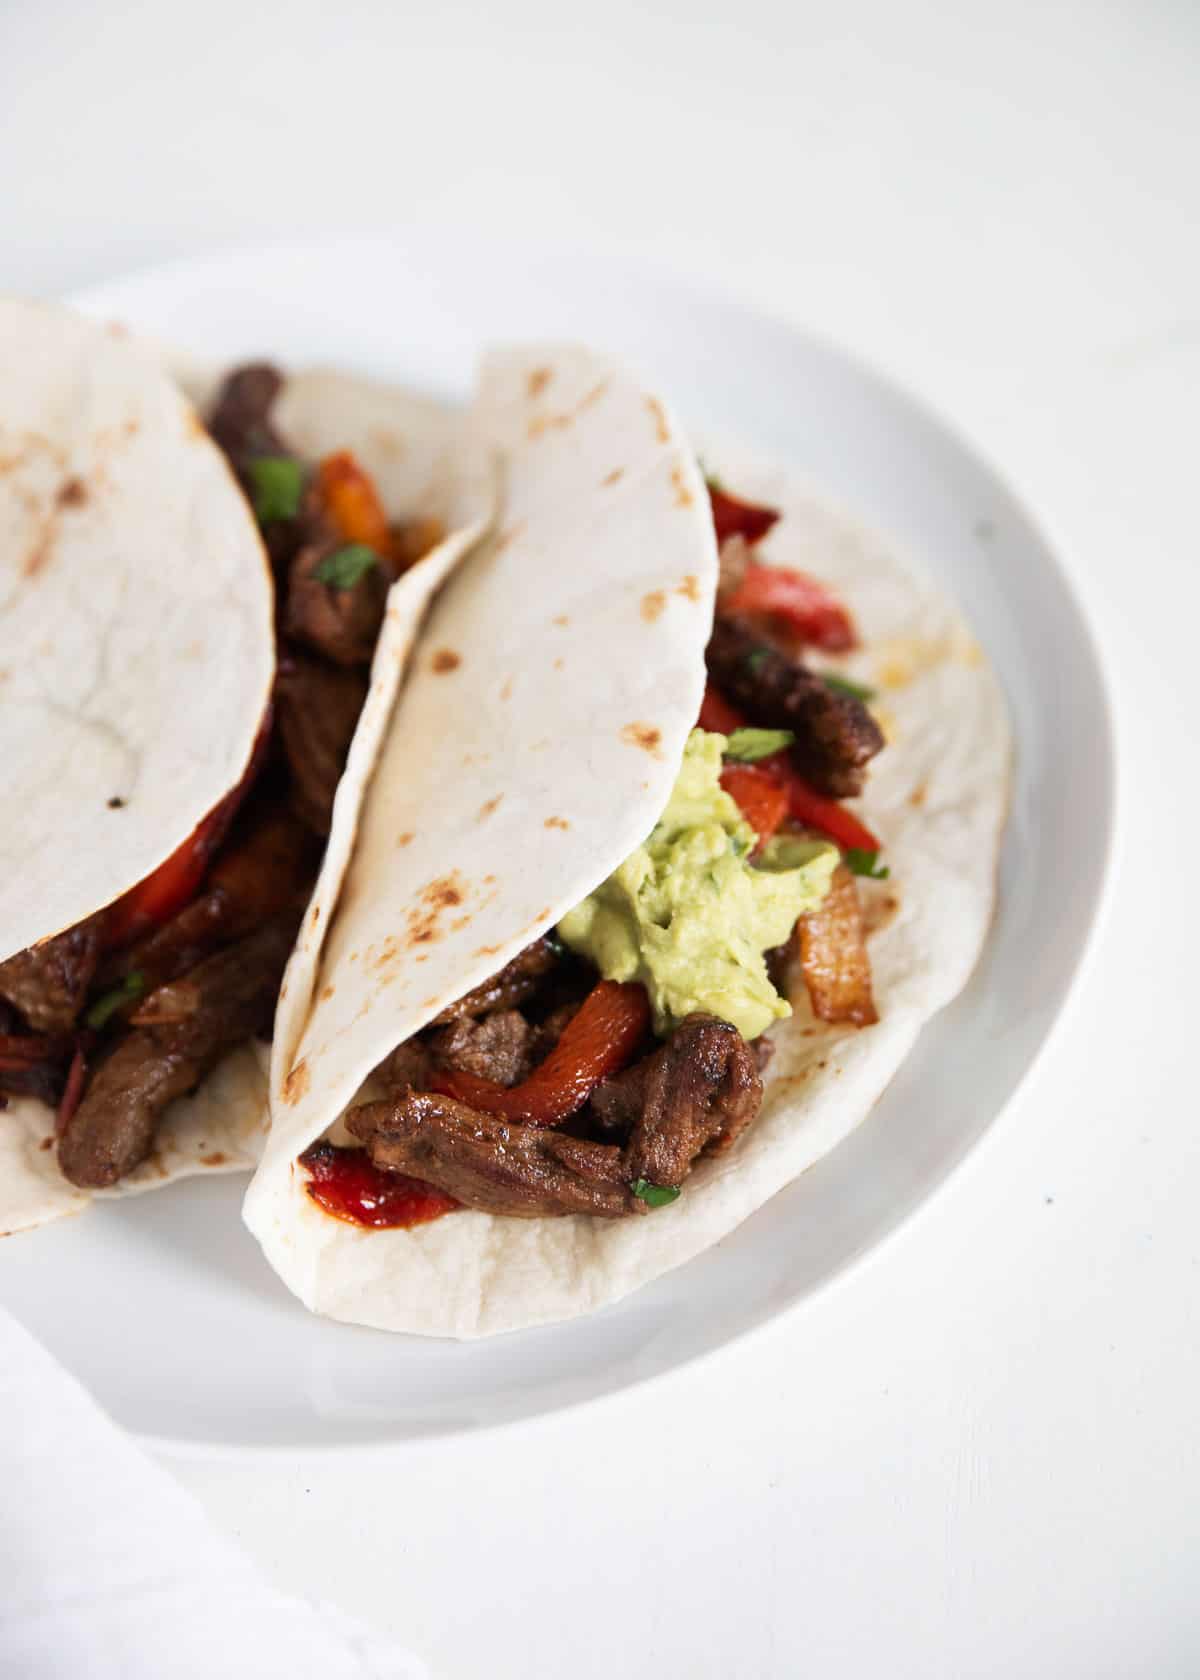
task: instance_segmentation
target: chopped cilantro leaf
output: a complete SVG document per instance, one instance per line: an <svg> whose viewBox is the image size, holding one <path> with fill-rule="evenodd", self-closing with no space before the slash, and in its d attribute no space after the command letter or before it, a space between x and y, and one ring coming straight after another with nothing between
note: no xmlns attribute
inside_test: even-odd
<svg viewBox="0 0 1200 1680"><path fill-rule="evenodd" d="M856 683L839 675L827 672L822 674L824 682L829 689L838 694L867 703L876 698L877 690L872 687Z"/></svg>
<svg viewBox="0 0 1200 1680"><path fill-rule="evenodd" d="M334 588L345 589L354 587L367 572L378 563L378 556L372 548L362 544L350 544L336 550L321 561L314 569L313 576L318 580Z"/></svg>
<svg viewBox="0 0 1200 1680"><path fill-rule="evenodd" d="M795 738L794 733L788 730L747 727L735 730L729 735L723 757L740 762L752 763L768 757L790 746Z"/></svg>
<svg viewBox="0 0 1200 1680"><path fill-rule="evenodd" d="M744 663L751 675L756 674L768 657L770 649L761 647L755 649L745 656Z"/></svg>
<svg viewBox="0 0 1200 1680"><path fill-rule="evenodd" d="M252 459L246 467L253 487L252 501L259 524L266 524L272 521L294 517L299 510L303 487L303 471L299 462L286 457L264 456Z"/></svg>
<svg viewBox="0 0 1200 1680"><path fill-rule="evenodd" d="M657 1185L641 1177L629 1187L633 1194L653 1209L669 1204L678 1198L681 1192L679 1187Z"/></svg>
<svg viewBox="0 0 1200 1680"><path fill-rule="evenodd" d="M103 994L88 1010L85 1019L87 1025L96 1030L102 1029L114 1014L128 1002L133 1002L142 996L146 984L144 974L135 970L127 974L120 983Z"/></svg>
<svg viewBox="0 0 1200 1680"><path fill-rule="evenodd" d="M847 848L843 854L846 864L854 875L879 880L887 879L890 874L889 868L878 864L879 852L856 848Z"/></svg>

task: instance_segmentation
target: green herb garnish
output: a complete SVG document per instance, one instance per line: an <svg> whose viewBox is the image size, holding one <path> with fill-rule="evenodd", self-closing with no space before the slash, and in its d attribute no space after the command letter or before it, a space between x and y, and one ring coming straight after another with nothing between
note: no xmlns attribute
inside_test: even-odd
<svg viewBox="0 0 1200 1680"><path fill-rule="evenodd" d="M146 985L145 976L139 971L129 971L120 983L106 992L94 1003L85 1016L86 1025L96 1030L102 1029L114 1014L127 1003L135 1001L142 996Z"/></svg>
<svg viewBox="0 0 1200 1680"><path fill-rule="evenodd" d="M890 874L889 868L878 864L879 853L877 851L857 848L847 848L843 854L845 862L854 875L877 880L887 879Z"/></svg>
<svg viewBox="0 0 1200 1680"><path fill-rule="evenodd" d="M748 727L735 730L729 735L723 757L740 762L753 763L768 757L790 746L795 739L794 732L788 730Z"/></svg>
<svg viewBox="0 0 1200 1680"><path fill-rule="evenodd" d="M260 524L293 517L299 510L303 489L303 471L300 462L286 457L263 456L252 459L246 468L253 487L253 507Z"/></svg>
<svg viewBox="0 0 1200 1680"><path fill-rule="evenodd" d="M835 693L867 703L876 698L877 690L872 687L856 683L839 675L831 673L823 673L823 679L827 687Z"/></svg>
<svg viewBox="0 0 1200 1680"><path fill-rule="evenodd" d="M679 1197L681 1192L679 1187L657 1185L642 1177L629 1186L633 1194L652 1208L668 1205Z"/></svg>
<svg viewBox="0 0 1200 1680"><path fill-rule="evenodd" d="M367 572L378 563L378 556L374 550L364 544L350 544L337 549L322 560L314 569L313 576L318 580L334 588L347 589L354 587Z"/></svg>
<svg viewBox="0 0 1200 1680"><path fill-rule="evenodd" d="M755 649L745 656L744 664L748 672L753 675L757 673L763 664L768 659L770 650L761 647Z"/></svg>

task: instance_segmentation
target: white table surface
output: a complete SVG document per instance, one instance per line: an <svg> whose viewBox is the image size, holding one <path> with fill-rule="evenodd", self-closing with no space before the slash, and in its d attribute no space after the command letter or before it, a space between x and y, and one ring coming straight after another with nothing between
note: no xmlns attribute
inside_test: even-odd
<svg viewBox="0 0 1200 1680"><path fill-rule="evenodd" d="M485 263L490 228L537 229L634 248L709 277L862 353L954 416L1039 511L1078 579L1101 638L1118 705L1123 789L1117 880L1100 943L1049 1052L981 1149L919 1219L819 1300L707 1363L582 1411L478 1436L345 1459L304 1454L247 1462L170 1461L176 1474L278 1579L400 1631L442 1677L1005 1677L1195 1676L1199 1672L1200 1116L1188 1052L1195 1043L1196 828L1197 384L1200 368L1200 11L1190 0L984 5L678 0L496 4L212 0L193 6L14 1L0 9L0 212L4 288L53 293L220 241L439 216L476 222Z"/></svg>

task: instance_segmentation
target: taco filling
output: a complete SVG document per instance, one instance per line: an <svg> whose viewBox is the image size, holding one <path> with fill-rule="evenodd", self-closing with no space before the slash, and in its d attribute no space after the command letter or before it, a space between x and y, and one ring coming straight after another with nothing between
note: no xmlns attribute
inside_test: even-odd
<svg viewBox="0 0 1200 1680"><path fill-rule="evenodd" d="M111 1188L148 1157L167 1106L196 1087L229 1051L270 1031L285 966L318 871L339 780L368 689L368 672L391 584L439 541L443 533L428 519L399 526L388 519L372 479L348 450L301 461L275 429L271 410L285 382L272 367L252 364L232 372L221 388L207 425L251 502L270 560L276 588L276 676L273 697L242 781L149 877L96 914L0 963L0 1098L33 1097L56 1110L54 1141L62 1174L80 1188Z"/></svg>
<svg viewBox="0 0 1200 1680"><path fill-rule="evenodd" d="M490 979L451 1004L386 1058L344 1120L349 1145L323 1136L299 1157L311 1201L340 1220L375 1228L416 1226L465 1207L517 1218L639 1216L677 1200L696 1161L726 1149L758 1118L774 1023L791 1016L788 970L797 965L817 1019L857 1028L877 1020L856 876L885 877L878 840L841 800L859 793L883 738L860 687L809 666L806 652L845 653L855 645L854 624L843 602L806 573L759 564L753 549L778 516L709 484L722 570L704 701L667 805L649 836L596 889Z"/></svg>

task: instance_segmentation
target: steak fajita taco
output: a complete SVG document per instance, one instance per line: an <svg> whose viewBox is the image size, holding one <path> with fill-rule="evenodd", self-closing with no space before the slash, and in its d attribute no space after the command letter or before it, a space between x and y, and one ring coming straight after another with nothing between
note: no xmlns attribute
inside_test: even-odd
<svg viewBox="0 0 1200 1680"><path fill-rule="evenodd" d="M727 484L704 481L691 448L656 395L580 351L533 362L520 356L494 358L484 375L480 421L505 465L496 534L470 556L435 605L376 766L345 871L319 886L272 1049L272 1130L244 1216L282 1278L312 1309L382 1328L469 1337L567 1317L610 1302L711 1244L840 1139L870 1108L927 1018L965 983L987 927L1009 769L1003 700L980 652L954 613L880 545L788 482L722 451Z"/></svg>
<svg viewBox="0 0 1200 1680"><path fill-rule="evenodd" d="M6 592L0 622L8 687L0 721L12 800L3 843L11 852L0 897L0 1232L76 1210L93 1191L146 1189L184 1173L252 1166L265 1128L267 1044L284 974L330 833L347 756L375 753L419 622L433 593L485 526L489 475L460 443L453 464L445 454L446 423L381 387L308 374L289 382L265 363L235 369L213 393L206 428L165 375L118 334L62 312L9 303L0 312L7 362L0 420L0 559ZM398 458L384 490L363 461L379 452ZM337 443L303 444L334 419ZM343 796L340 823L355 822Z"/></svg>

